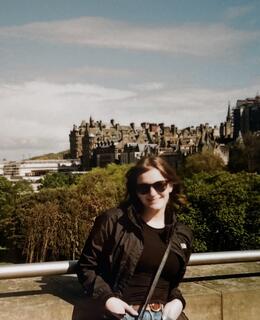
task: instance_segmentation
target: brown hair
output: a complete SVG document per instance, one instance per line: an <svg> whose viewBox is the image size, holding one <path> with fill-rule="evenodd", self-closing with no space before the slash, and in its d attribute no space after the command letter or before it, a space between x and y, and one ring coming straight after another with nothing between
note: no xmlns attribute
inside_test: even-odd
<svg viewBox="0 0 260 320"><path fill-rule="evenodd" d="M152 168L159 170L166 180L168 180L173 186L173 190L170 195L170 202L181 203L179 196L181 192L181 186L180 181L173 167L165 160L161 157L157 156L150 156L142 158L132 167L129 170L126 174L126 180L127 178L126 184L127 192L126 199L127 203L133 205L137 211L142 211L143 207L136 193L136 189L137 181L138 177L145 172L146 172Z"/></svg>

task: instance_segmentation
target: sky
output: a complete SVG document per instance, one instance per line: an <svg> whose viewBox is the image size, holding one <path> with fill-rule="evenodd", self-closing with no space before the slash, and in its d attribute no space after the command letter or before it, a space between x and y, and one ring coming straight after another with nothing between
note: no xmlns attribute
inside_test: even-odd
<svg viewBox="0 0 260 320"><path fill-rule="evenodd" d="M107 123L112 119L121 124L126 125L133 121L137 126L142 122L173 124L181 128L207 122L211 125L218 125L225 120L229 101L233 108L237 100L256 96L260 90L260 0L224 0L53 0L0 0L0 159L19 160L38 155L69 149L69 134L74 124L79 125L84 120L88 121L90 116L95 119Z"/></svg>

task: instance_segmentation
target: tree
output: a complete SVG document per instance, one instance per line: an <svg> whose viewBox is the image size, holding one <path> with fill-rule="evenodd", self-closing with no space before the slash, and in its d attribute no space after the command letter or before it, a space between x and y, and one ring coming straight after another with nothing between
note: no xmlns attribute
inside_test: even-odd
<svg viewBox="0 0 260 320"><path fill-rule="evenodd" d="M231 146L230 147L229 156L228 169L229 171L234 173L242 171L248 171L248 160L246 148L243 141L237 141Z"/></svg>
<svg viewBox="0 0 260 320"><path fill-rule="evenodd" d="M186 208L185 214L187 215L186 220L190 218L190 224L194 231L198 244L197 249L203 248L208 251L235 250L247 249L250 240L250 248L255 248L259 247L259 213L260 177L255 174L243 173L233 174L226 172L219 172L221 173L211 175L206 173L197 174L185 179L185 186L187 195L189 200L189 204Z"/></svg>
<svg viewBox="0 0 260 320"><path fill-rule="evenodd" d="M6 179L7 178L1 177L0 178L0 246L4 248L7 244L7 231L6 227L8 220L14 209L13 189L12 185L13 184Z"/></svg>
<svg viewBox="0 0 260 320"><path fill-rule="evenodd" d="M86 213L87 199L81 196L74 187L70 188L45 189L21 199L17 206L16 216L13 222L16 232L16 236L13 240L15 245L26 257L26 262L44 261L49 259L54 260L65 258L74 260L79 253L79 248L81 244L79 239L85 238L87 227L88 218Z"/></svg>
<svg viewBox="0 0 260 320"><path fill-rule="evenodd" d="M248 171L251 172L256 172L260 173L260 135L249 133L244 136L245 149L247 149L245 151L247 155L248 163Z"/></svg>
<svg viewBox="0 0 260 320"><path fill-rule="evenodd" d="M204 152L191 155L186 158L186 160L183 171L183 175L186 176L190 176L193 174L201 172L213 173L224 169L225 165L223 161L220 156L215 154L212 152L208 151L204 151Z"/></svg>
<svg viewBox="0 0 260 320"><path fill-rule="evenodd" d="M91 205L94 215L101 211L101 212L111 207L118 205L123 199L126 191L125 186L125 175L127 171L130 167L129 165L121 165L111 164L104 168L96 168L89 172L85 175L80 178L77 189L81 193L88 195L91 199Z"/></svg>
<svg viewBox="0 0 260 320"><path fill-rule="evenodd" d="M228 168L231 172L238 172L243 170L250 172L260 172L260 135L250 133L246 133L243 137L241 136L230 148L230 155L229 159Z"/></svg>
<svg viewBox="0 0 260 320"><path fill-rule="evenodd" d="M10 182L4 177L0 177L0 247L4 247L6 251L13 249L12 248L13 243L12 238L14 234L14 227L12 221L15 214L16 206L18 201L26 195L33 192L32 188L27 181Z"/></svg>
<svg viewBox="0 0 260 320"><path fill-rule="evenodd" d="M41 185L40 185L39 189L46 188L52 188L67 187L73 184L76 184L78 180L79 176L71 173L64 173L57 172L53 173L50 173L45 175L40 181Z"/></svg>
<svg viewBox="0 0 260 320"><path fill-rule="evenodd" d="M16 198L14 207L12 205L11 223L12 237L8 236L13 246L22 253L28 262L65 259L78 259L87 236L97 215L107 209L118 205L125 198L125 174L130 166L126 165L122 166L113 164L105 168L97 168L81 176L77 184L56 188L43 188L37 193L26 193ZM175 208L180 220L190 225L194 232L195 239L194 246L195 251L241 250L245 249L258 248L260 244L259 234L260 222L260 175L243 172L234 174L224 171L220 171L213 173L200 172L185 178L184 182L185 192L188 198L188 204ZM9 183L4 180L3 186L10 187Z"/></svg>
<svg viewBox="0 0 260 320"><path fill-rule="evenodd" d="M120 203L124 197L125 191L125 184L124 179L125 173L129 166L110 165L106 168L96 168L80 177L77 185L73 185L56 188L43 188L37 193L25 196L18 204L16 210L16 215L13 223L15 230L16 237L13 238L13 243L26 257L27 262L44 261L48 259L54 260L61 259L76 259L79 255L81 251L85 240L93 224L95 217L103 211Z"/></svg>

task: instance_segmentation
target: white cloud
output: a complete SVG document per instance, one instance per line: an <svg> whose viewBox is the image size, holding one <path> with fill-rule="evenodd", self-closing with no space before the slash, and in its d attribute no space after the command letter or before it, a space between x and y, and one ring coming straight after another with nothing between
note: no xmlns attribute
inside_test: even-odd
<svg viewBox="0 0 260 320"><path fill-rule="evenodd" d="M145 83L135 84L130 87L139 91L148 91L159 90L163 88L164 86L164 84L159 82L147 82Z"/></svg>
<svg viewBox="0 0 260 320"><path fill-rule="evenodd" d="M93 66L84 66L86 67L79 68L75 68L67 70L68 73L73 76L96 76L94 77L100 76L104 77L127 78L136 75L136 74L133 70L121 68L108 68Z"/></svg>
<svg viewBox="0 0 260 320"><path fill-rule="evenodd" d="M221 24L188 24L176 26L162 26L164 27L152 26L135 25L128 23L111 20L99 17L84 17L75 19L50 22L36 22L20 26L0 27L0 37L9 39L13 38L17 38L41 41L49 41L57 43L96 47L156 52L180 54L186 54L198 56L214 56L226 54L226 50L235 49L246 42L259 39L259 32L242 31L236 30Z"/></svg>
<svg viewBox="0 0 260 320"><path fill-rule="evenodd" d="M107 122L112 118L124 125L134 121L138 126L142 121L155 122L163 122L168 125L175 124L181 128L192 125L208 122L212 125L217 124L225 120L228 101L234 106L237 99L241 99L255 95L260 86L260 82L247 88L235 88L231 90L227 90L200 88L184 88L180 89L160 86L160 90L149 90L144 93L138 90L121 90L86 84L57 84L34 81L21 84L0 85L0 94L1 103L0 112L0 159L5 157L20 158L24 155L32 154L32 155L63 150L69 148L69 132L74 124L79 125L82 120L88 120L91 114L95 119Z"/></svg>
<svg viewBox="0 0 260 320"><path fill-rule="evenodd" d="M0 159L14 152L8 152L16 149L20 153L30 149L30 153L34 153L38 150L39 153L63 150L69 147L68 134L74 123L78 124L82 120L88 119L91 114L95 116L109 118L109 110L106 110L106 103L123 101L133 95L131 91L106 88L100 86L87 84L59 84L33 81L21 84L0 85L0 98L1 102L0 113Z"/></svg>

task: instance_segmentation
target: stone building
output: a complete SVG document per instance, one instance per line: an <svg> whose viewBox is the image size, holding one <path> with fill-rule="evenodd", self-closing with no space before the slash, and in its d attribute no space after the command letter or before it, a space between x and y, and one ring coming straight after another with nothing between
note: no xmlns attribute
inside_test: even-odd
<svg viewBox="0 0 260 320"><path fill-rule="evenodd" d="M232 119L230 103L229 102L227 116L226 115L226 120L225 122L220 124L220 139L223 141L228 141L233 139L233 119Z"/></svg>
<svg viewBox="0 0 260 320"><path fill-rule="evenodd" d="M234 139L238 139L240 131L243 134L251 132L252 133L259 131L260 131L260 96L258 95L254 98L247 98L244 100L237 100L236 106L233 110L233 115L234 135Z"/></svg>
<svg viewBox="0 0 260 320"><path fill-rule="evenodd" d="M181 161L182 157L207 149L215 150L218 146L217 140L219 137L219 130L216 126L213 128L206 123L196 127L190 127L180 130L174 125L167 126L163 123L158 124L154 123L143 122L140 126L136 126L133 122L128 125L122 125L116 122L112 119L109 124L105 124L101 121L94 121L91 116L88 122L83 121L78 128L75 124L70 133L70 145L71 157L75 159L81 159L82 169L87 170L97 166L103 167L109 163L128 163L133 162L145 155L160 155L168 159L173 165L177 167Z"/></svg>

